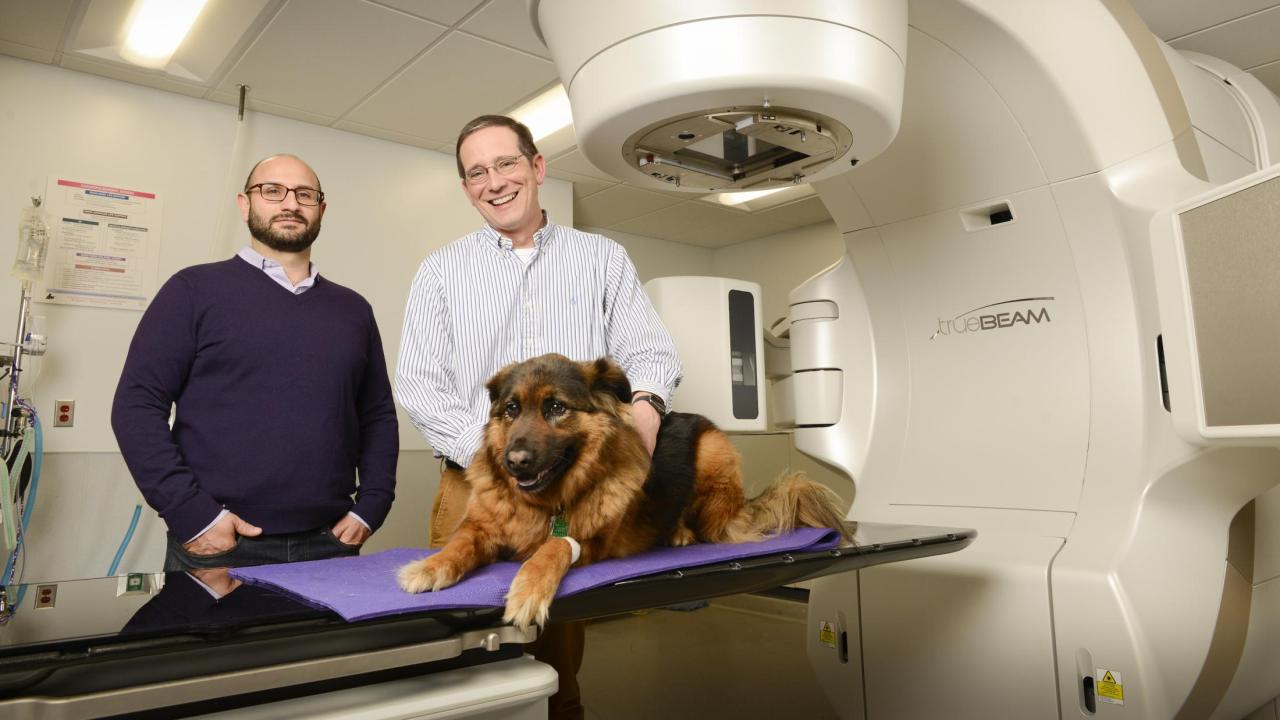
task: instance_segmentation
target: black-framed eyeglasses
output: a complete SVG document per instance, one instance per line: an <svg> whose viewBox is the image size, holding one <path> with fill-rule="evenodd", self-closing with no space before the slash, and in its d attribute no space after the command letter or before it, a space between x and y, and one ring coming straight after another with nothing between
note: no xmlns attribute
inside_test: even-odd
<svg viewBox="0 0 1280 720"><path fill-rule="evenodd" d="M272 183L259 183L246 188L246 195L256 189L264 200L270 203L282 203L289 193L293 193L298 204L305 206L315 206L324 201L325 196L323 192L315 189L306 187L290 188L283 185Z"/></svg>
<svg viewBox="0 0 1280 720"><path fill-rule="evenodd" d="M490 167L502 176L510 175L517 167L523 155L505 156L497 158L492 165L479 165L467 170L464 176L467 183L473 185L483 184L488 178Z"/></svg>

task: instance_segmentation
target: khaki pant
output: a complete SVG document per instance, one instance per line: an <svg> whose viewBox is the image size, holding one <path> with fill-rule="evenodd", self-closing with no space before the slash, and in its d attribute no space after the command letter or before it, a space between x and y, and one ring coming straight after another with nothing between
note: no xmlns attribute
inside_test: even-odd
<svg viewBox="0 0 1280 720"><path fill-rule="evenodd" d="M559 677L559 689L549 700L549 720L583 720L584 714L577 677L583 661L585 636L585 627L582 621L563 623L551 623L543 631L537 640L527 646L528 652L540 661L554 667ZM442 547L461 523L470 494L470 488L465 479L464 472L452 467L442 467L440 488L432 506L429 531L429 543L432 548Z"/></svg>

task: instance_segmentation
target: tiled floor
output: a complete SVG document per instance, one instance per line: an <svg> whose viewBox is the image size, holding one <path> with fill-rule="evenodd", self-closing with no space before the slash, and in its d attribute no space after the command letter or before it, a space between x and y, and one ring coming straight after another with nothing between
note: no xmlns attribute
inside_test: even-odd
<svg viewBox="0 0 1280 720"><path fill-rule="evenodd" d="M588 625L584 666L579 676L588 720L720 719L745 720L832 720L836 717L812 675L804 648L804 605L794 602L742 596L715 601L711 606L689 612L658 610L599 621Z"/></svg>

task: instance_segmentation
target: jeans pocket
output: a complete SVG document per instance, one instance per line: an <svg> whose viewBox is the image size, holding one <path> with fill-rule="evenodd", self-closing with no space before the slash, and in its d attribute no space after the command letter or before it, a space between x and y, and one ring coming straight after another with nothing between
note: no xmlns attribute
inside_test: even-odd
<svg viewBox="0 0 1280 720"><path fill-rule="evenodd" d="M331 529L326 527L322 531L322 535L338 547L349 550L353 553L359 552L361 545L357 544L349 544L342 541L333 533Z"/></svg>

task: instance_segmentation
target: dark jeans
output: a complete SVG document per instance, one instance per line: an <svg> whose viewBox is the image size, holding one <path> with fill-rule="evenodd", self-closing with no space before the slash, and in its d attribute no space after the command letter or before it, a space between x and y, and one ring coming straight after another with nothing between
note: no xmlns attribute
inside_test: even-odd
<svg viewBox="0 0 1280 720"><path fill-rule="evenodd" d="M183 549L182 544L170 535L164 568L166 572L208 568L239 567L359 555L360 546L345 544L338 540L327 526L319 529L288 534L262 535L255 537L240 536L232 549L212 555L194 555Z"/></svg>

